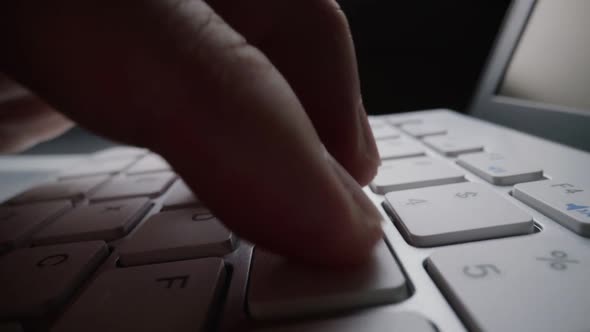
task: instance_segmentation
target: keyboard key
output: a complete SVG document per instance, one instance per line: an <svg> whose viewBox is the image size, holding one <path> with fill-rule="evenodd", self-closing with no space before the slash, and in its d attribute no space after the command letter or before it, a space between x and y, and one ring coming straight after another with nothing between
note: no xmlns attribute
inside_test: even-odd
<svg viewBox="0 0 590 332"><path fill-rule="evenodd" d="M162 208L163 210L167 210L183 208L199 205L200 203L198 199L192 192L183 180L179 179L172 187L166 196Z"/></svg>
<svg viewBox="0 0 590 332"><path fill-rule="evenodd" d="M377 311L379 312L364 312L351 314L347 316L298 323L280 326L280 325L262 329L255 331L298 332L300 331L311 332L336 331L341 332L356 332L360 331L369 332L382 332L386 331L399 332L435 332L438 330L427 320L418 314L402 312Z"/></svg>
<svg viewBox="0 0 590 332"><path fill-rule="evenodd" d="M13 198L8 202L11 204L18 204L44 201L69 199L73 200L80 199L86 196L107 180L109 176L95 176L84 178L67 180L44 184L30 189Z"/></svg>
<svg viewBox="0 0 590 332"><path fill-rule="evenodd" d="M540 181L528 183L518 184L514 187L514 197L542 213L548 216L578 234L585 237L590 237L590 189L578 185L574 182L567 182L555 180Z"/></svg>
<svg viewBox="0 0 590 332"><path fill-rule="evenodd" d="M451 157L455 157L462 154L477 152L483 151L483 145L473 142L468 138L462 138L444 135L445 136L437 136L427 137L423 139L424 143L436 150L438 152L446 156Z"/></svg>
<svg viewBox="0 0 590 332"><path fill-rule="evenodd" d="M155 172L168 171L171 169L169 164L161 157L155 154L149 154L140 160L127 170L126 174L137 174Z"/></svg>
<svg viewBox="0 0 590 332"><path fill-rule="evenodd" d="M476 154L472 154L459 157L457 163L492 184L503 186L508 186L523 182L529 182L542 179L543 175L542 169L538 168L523 161L518 160L496 153L480 153Z"/></svg>
<svg viewBox="0 0 590 332"><path fill-rule="evenodd" d="M70 178L109 174L115 174L120 172L135 162L136 158L134 157L126 157L128 158L112 159L94 159L83 162L61 173L60 178Z"/></svg>
<svg viewBox="0 0 590 332"><path fill-rule="evenodd" d="M590 325L588 279L590 275L590 263L587 246L581 247L577 246L575 241L536 236L526 238L508 239L438 249L427 261L427 268L432 277L447 297L470 331L587 331Z"/></svg>
<svg viewBox="0 0 590 332"><path fill-rule="evenodd" d="M0 285L0 318L38 317L50 311L56 310L78 286L98 265L107 256L108 252L105 242L86 242L73 244L21 249L10 253L0 258Z"/></svg>
<svg viewBox="0 0 590 332"><path fill-rule="evenodd" d="M393 191L440 185L465 181L463 173L451 167L444 162L426 157L413 158L389 161L383 162L382 166L378 169L378 172L369 187L377 194L383 194Z"/></svg>
<svg viewBox="0 0 590 332"><path fill-rule="evenodd" d="M532 217L492 190L478 183L466 183L453 184L427 188L394 192L386 194L386 204L396 217L396 223L412 245L422 247L435 246L531 233L535 230Z"/></svg>
<svg viewBox="0 0 590 332"><path fill-rule="evenodd" d="M93 154L91 158L95 160L116 159L129 159L133 158L136 159L145 155L148 153L148 150L142 148L121 146L122 147L118 147L110 148L106 149Z"/></svg>
<svg viewBox="0 0 590 332"><path fill-rule="evenodd" d="M113 180L103 186L91 196L91 201L96 201L127 198L138 197L144 196L154 198L163 194L175 178L175 174L168 172L158 173L130 176Z"/></svg>
<svg viewBox="0 0 590 332"><path fill-rule="evenodd" d="M418 144L414 142L408 140L400 139L387 139L385 140L380 140L376 142L379 153L382 160L397 159L420 156L424 155L424 149Z"/></svg>
<svg viewBox="0 0 590 332"><path fill-rule="evenodd" d="M371 124L371 128L375 139L378 140L388 138L396 138L400 136L400 135L399 131L395 128L385 123L380 124L372 125Z"/></svg>
<svg viewBox="0 0 590 332"><path fill-rule="evenodd" d="M205 257L226 255L235 249L235 238L208 210L201 208L165 212L157 214L149 218L120 248L120 258L121 264L128 266L180 260Z"/></svg>
<svg viewBox="0 0 590 332"><path fill-rule="evenodd" d="M101 274L73 305L61 318L51 331L56 332L82 331L86 332L123 331L211 331L209 322L216 309L215 304L219 301L226 274L223 261L217 258L203 259L112 270Z"/></svg>
<svg viewBox="0 0 590 332"><path fill-rule="evenodd" d="M423 121L420 119L412 117L396 115L391 116L387 117L385 121L391 125L398 126L400 126L410 124L421 124Z"/></svg>
<svg viewBox="0 0 590 332"><path fill-rule="evenodd" d="M341 311L398 302L408 297L408 292L405 279L398 265L384 241L381 241L376 247L373 255L365 265L359 266L342 271L305 266L290 262L279 256L257 249L254 253L251 271L248 298L249 311L255 319L276 319L280 317L293 317Z"/></svg>
<svg viewBox="0 0 590 332"><path fill-rule="evenodd" d="M401 129L407 133L417 138L420 138L428 136L437 135L442 135L447 133L446 129L436 125L431 124L413 123L401 125Z"/></svg>
<svg viewBox="0 0 590 332"><path fill-rule="evenodd" d="M137 223L145 214L151 206L149 199L143 198L112 201L79 207L61 217L34 236L33 242L38 245L96 240L100 240L111 241L125 236Z"/></svg>
<svg viewBox="0 0 590 332"><path fill-rule="evenodd" d="M31 235L55 217L71 207L70 201L53 201L55 202L40 203L15 206L0 206L0 252L19 246L25 243L30 239Z"/></svg>
<svg viewBox="0 0 590 332"><path fill-rule="evenodd" d="M368 116L368 121L371 127L372 126L376 126L387 125L387 123L384 119L380 117Z"/></svg>

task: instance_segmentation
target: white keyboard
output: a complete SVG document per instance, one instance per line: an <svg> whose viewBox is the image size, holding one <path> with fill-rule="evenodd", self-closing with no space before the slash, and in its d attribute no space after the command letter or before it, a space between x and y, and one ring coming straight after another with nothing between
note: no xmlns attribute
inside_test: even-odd
<svg viewBox="0 0 590 332"><path fill-rule="evenodd" d="M229 231L199 200L161 157L142 149L122 147L101 151L66 169L49 182L40 183L20 193L0 205L0 331L370 331L590 331L590 154L445 110L435 110L369 118L383 162L375 179L365 190L384 215L384 237L364 266L336 271L297 265L248 244Z"/></svg>

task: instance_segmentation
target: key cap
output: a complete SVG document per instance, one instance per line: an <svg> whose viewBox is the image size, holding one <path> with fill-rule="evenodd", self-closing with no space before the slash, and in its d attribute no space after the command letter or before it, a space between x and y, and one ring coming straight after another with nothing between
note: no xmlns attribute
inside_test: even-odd
<svg viewBox="0 0 590 332"><path fill-rule="evenodd" d="M540 236L499 240L438 249L427 261L427 268L432 277L471 331L587 331L590 324L590 316L587 311L590 306L590 293L587 289L590 272L590 263L587 246L582 247L567 238L559 239Z"/></svg>
<svg viewBox="0 0 590 332"><path fill-rule="evenodd" d="M63 179L98 175L111 174L115 174L120 172L136 161L135 157L127 157L129 158L111 159L94 159L83 162L61 173L59 177Z"/></svg>
<svg viewBox="0 0 590 332"><path fill-rule="evenodd" d="M126 173L131 175L145 173L155 172L168 171L171 169L169 164L161 157L155 154L150 154L144 157L131 167L127 171Z"/></svg>
<svg viewBox="0 0 590 332"><path fill-rule="evenodd" d="M420 156L424 155L424 150L419 144L412 142L408 140L400 139L387 139L385 140L380 140L376 142L379 153L382 160L397 159Z"/></svg>
<svg viewBox="0 0 590 332"><path fill-rule="evenodd" d="M483 151L483 145L471 141L467 138L463 138L452 136L442 135L444 136L439 136L425 137L423 142L434 149L438 152L446 156L451 157L455 157L462 154L477 152Z"/></svg>
<svg viewBox="0 0 590 332"><path fill-rule="evenodd" d="M376 126L387 125L387 123L383 118L371 116L368 116L367 118L370 125L371 126Z"/></svg>
<svg viewBox="0 0 590 332"><path fill-rule="evenodd" d="M396 126L400 126L410 124L421 124L423 121L421 119L405 116L394 115L392 116L387 117L385 121L391 125Z"/></svg>
<svg viewBox="0 0 590 332"><path fill-rule="evenodd" d="M118 147L110 148L106 149L93 154L91 158L95 160L118 159L129 159L131 158L136 159L142 157L149 152L145 149L133 147L122 146Z"/></svg>
<svg viewBox="0 0 590 332"><path fill-rule="evenodd" d="M336 331L341 332L356 332L360 331L369 332L382 332L386 331L399 332L435 332L437 331L431 323L420 315L414 313L402 312L376 311L378 312L366 312L356 313L346 316L305 322L286 325L284 324L256 330L260 332L272 331L281 332L298 332L300 331L311 332Z"/></svg>
<svg viewBox="0 0 590 332"><path fill-rule="evenodd" d="M457 161L458 164L474 173L488 182L497 185L504 186L508 186L523 182L529 182L539 180L543 177L543 170L525 162L496 153L480 153L461 156Z"/></svg>
<svg viewBox="0 0 590 332"><path fill-rule="evenodd" d="M124 266L146 264L195 258L226 255L235 249L235 238L207 209L198 208L159 213L149 218L120 248L120 261Z"/></svg>
<svg viewBox="0 0 590 332"><path fill-rule="evenodd" d="M104 242L97 241L72 244L21 249L10 253L0 258L0 310L0 318L38 317L50 311L56 310L78 286L98 265L109 253Z"/></svg>
<svg viewBox="0 0 590 332"><path fill-rule="evenodd" d="M179 179L172 187L166 196L162 208L163 210L167 210L183 208L199 205L200 203L198 199L192 192L183 180Z"/></svg>
<svg viewBox="0 0 590 332"><path fill-rule="evenodd" d="M112 241L126 235L137 223L145 214L151 206L149 199L143 198L113 201L78 207L61 217L35 235L33 240L35 244L40 245L60 243L75 242L97 240Z"/></svg>
<svg viewBox="0 0 590 332"><path fill-rule="evenodd" d="M413 123L408 124L401 125L401 129L407 133L417 138L420 138L428 136L438 135L442 135L447 133L446 129L436 125L431 124Z"/></svg>
<svg viewBox="0 0 590 332"><path fill-rule="evenodd" d="M381 241L376 247L371 258L363 265L341 271L300 265L296 263L288 262L283 258L259 249L255 249L251 271L248 298L248 307L252 316L257 319L275 319L283 317L294 317L312 314L328 313L377 305L399 302L408 296L405 278L385 242Z"/></svg>
<svg viewBox="0 0 590 332"><path fill-rule="evenodd" d="M531 233L535 230L532 217L492 190L478 183L466 183L453 184L427 188L393 192L386 195L386 205L396 217L396 223L412 245L422 247L435 246Z"/></svg>
<svg viewBox="0 0 590 332"><path fill-rule="evenodd" d="M396 160L383 162L382 166L378 168L378 173L371 183L370 187L376 194L384 194L388 192L409 189L440 185L465 181L463 173L451 167L444 162L426 157L420 157L418 158L413 158Z"/></svg>
<svg viewBox="0 0 590 332"><path fill-rule="evenodd" d="M514 197L542 213L548 216L578 234L585 237L590 237L590 189L578 185L574 182L570 182L554 180L545 180L536 182L517 184L514 188L513 193Z"/></svg>
<svg viewBox="0 0 590 332"><path fill-rule="evenodd" d="M127 198L138 197L144 196L154 198L163 194L175 178L175 174L167 172L130 176L113 180L103 186L92 195L91 196L91 201L96 201Z"/></svg>
<svg viewBox="0 0 590 332"><path fill-rule="evenodd" d="M39 203L15 206L0 206L0 252L19 246L27 242L33 233L45 225L58 215L59 215L71 207L70 201L55 201L53 202Z"/></svg>
<svg viewBox="0 0 590 332"><path fill-rule="evenodd" d="M226 272L222 260L217 258L203 259L111 270L101 274L54 326L52 332L82 331L86 332L123 331L173 331L177 332L210 331L210 319L216 308L224 282Z"/></svg>
<svg viewBox="0 0 590 332"><path fill-rule="evenodd" d="M372 125L371 127L374 137L376 140L388 138L396 138L400 136L400 135L399 131L395 128L387 124L383 123L384 124L380 124Z"/></svg>
<svg viewBox="0 0 590 332"><path fill-rule="evenodd" d="M80 199L89 194L108 179L108 176L94 176L96 177L79 178L44 184L30 189L20 194L9 201L10 204L19 204L44 201L69 199L73 200Z"/></svg>

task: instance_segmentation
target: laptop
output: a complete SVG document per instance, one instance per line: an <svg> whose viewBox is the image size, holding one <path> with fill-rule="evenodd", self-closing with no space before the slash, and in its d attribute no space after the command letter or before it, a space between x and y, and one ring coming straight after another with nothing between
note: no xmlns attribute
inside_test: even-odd
<svg viewBox="0 0 590 332"><path fill-rule="evenodd" d="M590 238L590 41L585 37L590 25L585 16L590 10L590 1L517 0L512 3L468 115L441 109L369 117L383 163L377 175L365 191L383 215L384 238L364 265L339 271L296 265L236 237L207 209L161 157L142 148L118 146L85 156L0 156L0 331L472 331L590 331Z"/></svg>

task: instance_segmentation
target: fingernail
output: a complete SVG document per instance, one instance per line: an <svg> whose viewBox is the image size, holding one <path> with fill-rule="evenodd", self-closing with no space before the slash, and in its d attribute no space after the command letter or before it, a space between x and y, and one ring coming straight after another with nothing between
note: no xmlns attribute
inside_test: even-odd
<svg viewBox="0 0 590 332"><path fill-rule="evenodd" d="M326 152L329 163L345 188L351 195L352 200L358 208L359 215L357 219L366 227L371 238L379 238L382 234L382 227L381 229L382 216L373 203L366 195L360 186L348 172L327 152Z"/></svg>
<svg viewBox="0 0 590 332"><path fill-rule="evenodd" d="M377 167L381 165L381 161L376 144L372 131L369 124L366 111L363 103L361 99L357 108L358 112L359 119L361 126L361 137L362 145L364 148L365 154L367 159Z"/></svg>

